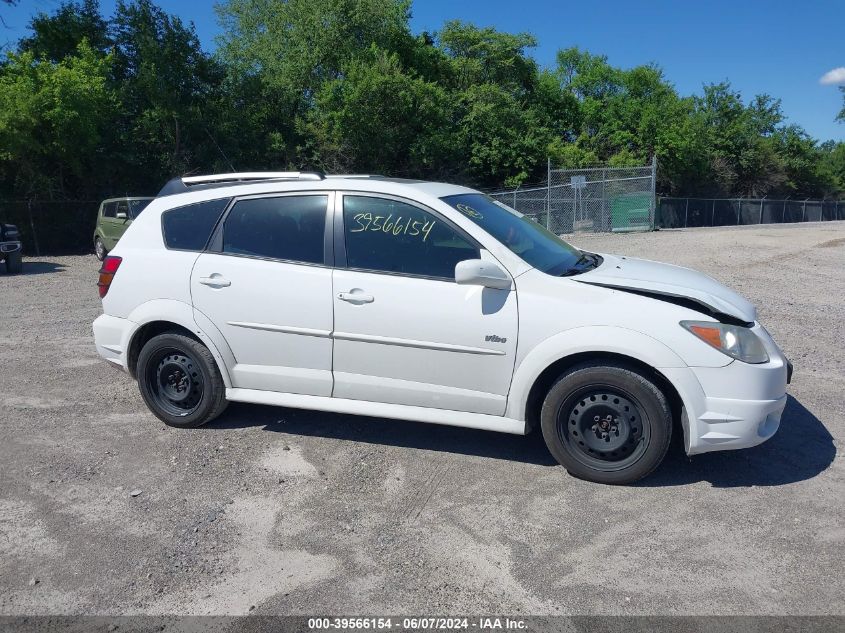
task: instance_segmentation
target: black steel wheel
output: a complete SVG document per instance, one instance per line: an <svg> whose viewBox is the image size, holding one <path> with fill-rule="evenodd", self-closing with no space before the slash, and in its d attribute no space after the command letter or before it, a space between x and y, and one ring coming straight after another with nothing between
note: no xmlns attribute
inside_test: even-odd
<svg viewBox="0 0 845 633"><path fill-rule="evenodd" d="M567 445L574 457L589 467L607 471L624 469L637 461L643 454L650 440L650 425L643 422L643 416L633 396L608 386L582 388L571 395L558 410L557 431L560 441Z"/></svg>
<svg viewBox="0 0 845 633"><path fill-rule="evenodd" d="M602 483L623 484L638 480L654 470L666 454L671 436L671 414L665 396L651 380L629 367L596 363L585 363L573 367L561 376L550 389L544 402L541 419L543 435L552 454L571 473L581 478Z"/></svg>
<svg viewBox="0 0 845 633"><path fill-rule="evenodd" d="M179 333L166 333L151 338L144 346L139 354L136 374L142 396L151 411L167 424L179 427L195 427L204 424L218 416L226 408L225 386L215 361L209 350L197 340Z"/></svg>
<svg viewBox="0 0 845 633"><path fill-rule="evenodd" d="M204 388L203 376L195 360L182 351L172 348L159 349L148 365L145 379L149 382L148 387L158 406L172 415L186 416L194 412L201 402Z"/></svg>

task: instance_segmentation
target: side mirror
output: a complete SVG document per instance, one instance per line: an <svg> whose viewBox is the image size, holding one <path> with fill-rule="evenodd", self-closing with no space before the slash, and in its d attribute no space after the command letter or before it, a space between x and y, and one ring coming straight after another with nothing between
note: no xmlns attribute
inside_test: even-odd
<svg viewBox="0 0 845 633"><path fill-rule="evenodd" d="M128 217L127 213L123 211L117 211L116 214L116 219L127 219Z"/></svg>
<svg viewBox="0 0 845 633"><path fill-rule="evenodd" d="M511 277L497 265L493 263L479 259L460 261L455 268L455 279L457 284L464 285L480 285L488 288L499 289L509 289L511 286Z"/></svg>

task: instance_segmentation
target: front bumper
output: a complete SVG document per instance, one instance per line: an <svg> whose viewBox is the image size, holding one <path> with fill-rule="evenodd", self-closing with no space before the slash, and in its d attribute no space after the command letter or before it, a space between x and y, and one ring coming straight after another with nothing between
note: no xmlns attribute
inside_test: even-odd
<svg viewBox="0 0 845 633"><path fill-rule="evenodd" d="M750 364L735 360L725 367L713 368L691 367L661 369L677 389L684 405L684 427L686 452L690 455L716 451L746 448L758 445L770 438L777 432L787 402L786 387L792 372L791 364L764 330L760 329L770 360L762 364Z"/></svg>
<svg viewBox="0 0 845 633"><path fill-rule="evenodd" d="M0 242L0 253L5 254L14 252L18 251L22 249L22 243L18 241L10 241L8 242Z"/></svg>

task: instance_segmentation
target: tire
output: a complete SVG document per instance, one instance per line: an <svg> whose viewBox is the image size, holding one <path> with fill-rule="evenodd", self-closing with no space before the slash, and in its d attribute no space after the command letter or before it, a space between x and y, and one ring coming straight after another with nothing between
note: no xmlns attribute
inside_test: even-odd
<svg viewBox="0 0 845 633"><path fill-rule="evenodd" d="M22 272L22 250L18 250L6 254L5 263L7 274L18 274Z"/></svg>
<svg viewBox="0 0 845 633"><path fill-rule="evenodd" d="M603 362L586 362L570 368L555 382L546 395L541 414L541 428L547 446L554 457L571 474L582 479L605 484L630 484L646 476L659 466L666 454L671 440L672 416L666 397L655 384L631 367Z"/></svg>
<svg viewBox="0 0 845 633"><path fill-rule="evenodd" d="M207 423L219 416L226 409L225 388L221 374L211 353L204 345L194 339L179 333L169 332L152 337L143 347L137 361L136 374L141 394L149 409L167 425L180 428L195 428Z"/></svg>
<svg viewBox="0 0 845 633"><path fill-rule="evenodd" d="M95 255L99 261L103 261L107 255L108 251L100 237L96 237L94 243Z"/></svg>

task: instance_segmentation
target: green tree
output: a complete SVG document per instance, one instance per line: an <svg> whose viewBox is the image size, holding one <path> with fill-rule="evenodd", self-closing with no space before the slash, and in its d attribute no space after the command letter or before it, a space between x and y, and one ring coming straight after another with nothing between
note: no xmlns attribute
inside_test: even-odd
<svg viewBox="0 0 845 633"><path fill-rule="evenodd" d="M554 137L555 121L568 118L573 104L555 88L554 82L545 74L539 74L536 64L527 51L537 43L529 34L510 34L457 21L449 21L437 37L439 46L448 61L449 67L441 81L450 89L455 107L456 127L452 139L457 160L451 170L455 176L483 186L516 185L545 173L545 160L548 148Z"/></svg>
<svg viewBox="0 0 845 633"><path fill-rule="evenodd" d="M113 150L131 168L131 185L139 190L154 192L165 178L195 170L213 168L218 161L226 162L213 129L221 101L222 68L202 50L193 25L185 25L178 17L167 14L149 0L138 0L130 3L119 1L112 23L115 50L114 79L118 85L122 104L121 130Z"/></svg>
<svg viewBox="0 0 845 633"><path fill-rule="evenodd" d="M783 186L785 179L783 166L776 152L776 145L768 140L776 124L783 120L779 103L766 96L758 96L750 107L744 104L739 93L734 91L728 82L704 86L704 96L696 98L696 114L701 117L705 127L708 157L714 192L721 195L737 195L762 196Z"/></svg>
<svg viewBox="0 0 845 633"><path fill-rule="evenodd" d="M219 41L221 56L236 74L259 74L263 81L290 99L309 101L323 83L339 78L345 65L373 44L384 50L395 52L413 40L408 26L410 2L405 0L229 0L215 7L224 29Z"/></svg>
<svg viewBox="0 0 845 633"><path fill-rule="evenodd" d="M469 87L460 94L458 106L459 119L454 141L464 157L466 168L464 175L469 181L485 186L495 186L503 181L508 186L514 186L527 180L533 174L538 174L544 165L547 149L551 141L548 131L537 118L534 111L526 108L516 97L494 84L487 83Z"/></svg>
<svg viewBox="0 0 845 633"><path fill-rule="evenodd" d="M313 110L309 113L306 135L315 154L313 161L331 171L342 172L388 173L401 176L437 176L448 159L451 105L449 96L443 88L403 70L397 54L379 50L373 47L368 54L345 65L342 79L338 78L324 84L317 93Z"/></svg>
<svg viewBox="0 0 845 633"><path fill-rule="evenodd" d="M484 84L493 84L516 95L524 95L533 91L537 81L538 69L535 61L527 54L527 50L536 46L536 39L528 33L512 34L499 32L492 28L482 28L457 20L447 21L438 35L440 47L452 61L451 77L457 89L464 90L472 86Z"/></svg>
<svg viewBox="0 0 845 633"><path fill-rule="evenodd" d="M98 0L64 1L53 14L39 13L31 21L29 27L33 34L20 40L18 47L20 52L31 52L37 58L44 58L57 63L69 56L75 55L79 44L85 39L93 49L105 54L108 50L111 43L108 33L108 25L101 15Z"/></svg>
<svg viewBox="0 0 845 633"><path fill-rule="evenodd" d="M405 0L229 0L215 6L224 31L219 40L218 57L227 70L225 89L238 108L238 116L230 118L229 127L239 132L236 143L244 155L237 163L258 167L331 164L338 159L337 129L322 138L329 143L324 161L314 140L301 137L318 95L322 95L323 109L328 102L322 89L328 83L343 79L343 70L375 45L378 49L399 54L402 60L423 51L424 41L411 36L408 24L410 2Z"/></svg>
<svg viewBox="0 0 845 633"><path fill-rule="evenodd" d="M6 190L14 195L55 199L60 198L86 197L98 188L91 178L108 158L103 152L103 142L113 121L117 103L108 81L112 58L99 55L84 39L78 46L76 53L57 63L37 58L30 52L10 55L0 74L0 165Z"/></svg>

